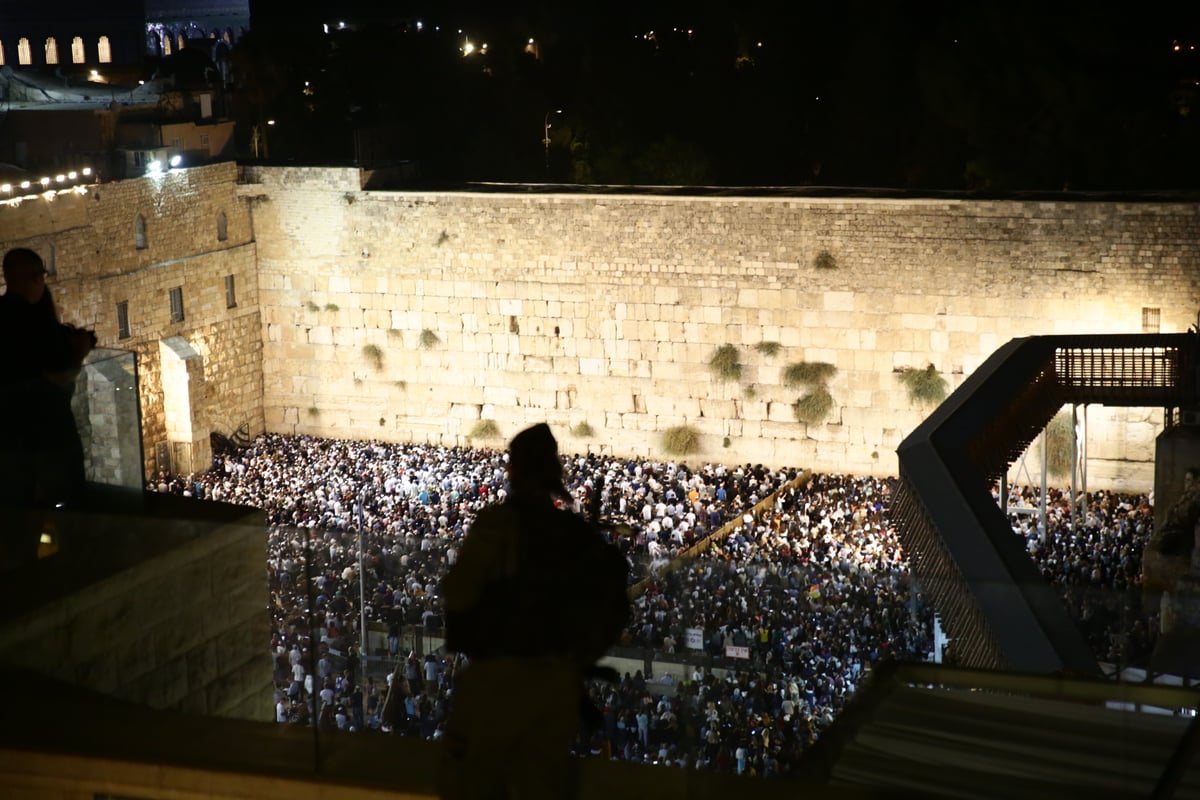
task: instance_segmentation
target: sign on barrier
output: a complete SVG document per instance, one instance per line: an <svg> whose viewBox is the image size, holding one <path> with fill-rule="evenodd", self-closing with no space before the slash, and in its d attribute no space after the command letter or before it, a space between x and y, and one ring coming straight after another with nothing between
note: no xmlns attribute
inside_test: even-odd
<svg viewBox="0 0 1200 800"><path fill-rule="evenodd" d="M686 648L693 650L703 650L703 630L696 628L688 628L686 631Z"/></svg>
<svg viewBox="0 0 1200 800"><path fill-rule="evenodd" d="M725 655L730 658L749 659L750 657L750 649L746 646L736 646L730 645L725 647Z"/></svg>

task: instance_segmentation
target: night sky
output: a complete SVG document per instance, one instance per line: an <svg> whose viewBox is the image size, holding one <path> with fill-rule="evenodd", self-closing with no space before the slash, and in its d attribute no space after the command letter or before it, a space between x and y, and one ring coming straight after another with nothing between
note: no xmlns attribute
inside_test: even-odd
<svg viewBox="0 0 1200 800"><path fill-rule="evenodd" d="M278 118L272 159L349 160L369 150L374 158L412 160L428 180L546 180L586 183L873 186L977 191L1195 189L1200 183L1200 11L1157 5L1117 8L1081 3L844 3L807 6L796 2L612 2L585 5L530 1L519 3L453 2L421 5L366 2L329 4L339 16L301 18L255 3L254 32L240 54L240 114ZM545 113L561 109L552 120L549 166L542 141ZM536 56L522 51L531 37L537 44ZM334 24L326 36L318 20Z"/></svg>

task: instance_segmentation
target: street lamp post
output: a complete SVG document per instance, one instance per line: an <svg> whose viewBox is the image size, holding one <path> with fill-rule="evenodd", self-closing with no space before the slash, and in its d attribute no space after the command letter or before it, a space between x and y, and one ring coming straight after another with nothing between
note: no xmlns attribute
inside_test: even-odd
<svg viewBox="0 0 1200 800"><path fill-rule="evenodd" d="M550 168L550 145L551 141L549 136L549 132L551 125L549 120L550 114L562 114L562 109L551 111L547 111L544 118L544 136L543 141L545 152L545 177L549 180Z"/></svg>

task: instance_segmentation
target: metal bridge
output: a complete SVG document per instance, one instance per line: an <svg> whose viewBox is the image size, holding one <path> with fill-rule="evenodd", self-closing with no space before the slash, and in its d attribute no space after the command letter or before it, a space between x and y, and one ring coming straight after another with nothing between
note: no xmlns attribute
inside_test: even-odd
<svg viewBox="0 0 1200 800"><path fill-rule="evenodd" d="M1013 340L995 352L898 447L901 480L890 512L920 587L931 597L949 635L955 640L957 660L966 666L1044 673L1100 674L1097 662L1054 590L1044 580L990 490L1063 405L1082 404L1165 408L1169 425L1176 410L1198 406L1197 355L1200 335L1188 333L1041 336Z"/></svg>

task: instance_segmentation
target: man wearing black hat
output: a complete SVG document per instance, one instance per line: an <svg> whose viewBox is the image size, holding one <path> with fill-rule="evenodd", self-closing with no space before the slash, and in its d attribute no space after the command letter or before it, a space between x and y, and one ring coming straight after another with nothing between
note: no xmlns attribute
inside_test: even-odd
<svg viewBox="0 0 1200 800"><path fill-rule="evenodd" d="M568 748L579 727L579 695L581 678L614 642L622 623L621 602L609 602L614 584L623 593L626 562L584 518L556 507L556 501L572 502L563 482L556 441L545 423L521 431L511 442L508 466L511 491L506 502L482 510L473 524L456 563L442 584L447 614L447 648L468 656L469 665L455 681L446 739L447 764L443 772L443 798L503 797L503 786L520 798L560 798L573 796Z"/></svg>

